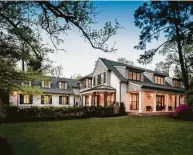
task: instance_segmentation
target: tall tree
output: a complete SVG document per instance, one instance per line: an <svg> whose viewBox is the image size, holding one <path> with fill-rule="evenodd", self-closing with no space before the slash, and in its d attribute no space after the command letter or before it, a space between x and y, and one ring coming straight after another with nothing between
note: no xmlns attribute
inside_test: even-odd
<svg viewBox="0 0 193 155"><path fill-rule="evenodd" d="M12 90L19 89L23 89L18 85L24 80L32 80L33 75L38 75L38 73L44 73L41 71L47 68L45 65L48 59L48 53L53 52L53 50L58 49L57 46L63 42L63 38L60 38L61 34L65 34L73 28L77 28L82 33L82 37L91 44L93 48L102 50L105 52L111 52L116 50L112 44L112 47L108 47L107 42L109 38L116 34L120 26L116 20L114 25L110 22L106 22L103 28L97 30L93 28L96 23L95 18L97 15L97 11L94 6L93 2L87 1L17 1L1 1L0 4L0 64L0 77L1 81L0 86L0 90L7 93ZM44 31L50 36L51 41L55 47L54 49L49 48L43 41L41 32ZM17 65L21 61L26 63L29 71L30 72L23 72L18 70Z"/></svg>
<svg viewBox="0 0 193 155"><path fill-rule="evenodd" d="M63 76L63 66L62 65L58 65L56 66L51 68L50 72L51 74L51 76L59 77Z"/></svg>
<svg viewBox="0 0 193 155"><path fill-rule="evenodd" d="M162 61L158 63L156 63L155 67L156 65L155 70L156 71L157 71L167 74L169 77L169 71L170 65L169 67L168 63L166 63Z"/></svg>
<svg viewBox="0 0 193 155"><path fill-rule="evenodd" d="M135 19L135 25L141 29L140 36L140 40L139 44L135 47L136 49L145 50L147 43L151 42L154 39L159 40L160 34L164 34L166 41L160 44L157 48L145 51L145 54L140 55L139 62L142 63L150 63L153 57L164 45L168 43L172 43L176 44L177 49L177 53L180 64L180 66L182 73L183 82L186 90L190 89L189 88L188 72L185 67L183 51L183 46L187 44L192 44L193 38L193 2L173 1L150 1L152 2L145 3L136 10L134 15Z"/></svg>
<svg viewBox="0 0 193 155"><path fill-rule="evenodd" d="M124 63L124 64L133 65L133 61L130 61L123 57L121 57L117 59L117 62Z"/></svg>

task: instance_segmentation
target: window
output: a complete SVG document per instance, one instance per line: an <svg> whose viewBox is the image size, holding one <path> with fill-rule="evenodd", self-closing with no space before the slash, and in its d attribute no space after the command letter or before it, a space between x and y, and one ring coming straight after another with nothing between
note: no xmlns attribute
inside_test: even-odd
<svg viewBox="0 0 193 155"><path fill-rule="evenodd" d="M98 85L101 84L101 75L102 74L98 75Z"/></svg>
<svg viewBox="0 0 193 155"><path fill-rule="evenodd" d="M130 93L131 101L131 105L130 109L133 110L138 110L139 106L139 95L136 93L132 93L131 95Z"/></svg>
<svg viewBox="0 0 193 155"><path fill-rule="evenodd" d="M69 105L68 98L68 96L59 96L59 104L64 105Z"/></svg>
<svg viewBox="0 0 193 155"><path fill-rule="evenodd" d="M156 76L154 78L154 82L155 84L164 85L164 77Z"/></svg>
<svg viewBox="0 0 193 155"><path fill-rule="evenodd" d="M20 104L32 104L32 98L33 100L32 95L24 95L20 94Z"/></svg>
<svg viewBox="0 0 193 155"><path fill-rule="evenodd" d="M177 80L173 80L173 87L180 88L181 86L181 82Z"/></svg>
<svg viewBox="0 0 193 155"><path fill-rule="evenodd" d="M129 71L128 78L131 80L141 81L141 73L132 71Z"/></svg>
<svg viewBox="0 0 193 155"><path fill-rule="evenodd" d="M31 81L24 81L26 82L22 82L22 86L31 86Z"/></svg>
<svg viewBox="0 0 193 155"><path fill-rule="evenodd" d="M101 83L104 83L104 74L101 74Z"/></svg>
<svg viewBox="0 0 193 155"><path fill-rule="evenodd" d="M52 96L50 95L43 95L41 99L41 104L52 104Z"/></svg>
<svg viewBox="0 0 193 155"><path fill-rule="evenodd" d="M94 83L93 84L94 86L97 85L101 84L106 83L106 72L103 73L96 76L94 76Z"/></svg>
<svg viewBox="0 0 193 155"><path fill-rule="evenodd" d="M43 82L43 87L46 88L50 88L50 81L46 81L48 80L44 81Z"/></svg>
<svg viewBox="0 0 193 155"><path fill-rule="evenodd" d="M88 88L91 88L92 86L92 80L90 78L88 81Z"/></svg>
<svg viewBox="0 0 193 155"><path fill-rule="evenodd" d="M30 95L24 95L24 104L30 104Z"/></svg>
<svg viewBox="0 0 193 155"><path fill-rule="evenodd" d="M60 82L60 89L67 89L67 83L65 82Z"/></svg>

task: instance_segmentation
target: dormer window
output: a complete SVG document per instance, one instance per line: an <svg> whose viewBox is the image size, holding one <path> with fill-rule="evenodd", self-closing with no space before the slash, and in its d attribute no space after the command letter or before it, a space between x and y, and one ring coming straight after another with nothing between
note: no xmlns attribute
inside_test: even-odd
<svg viewBox="0 0 193 155"><path fill-rule="evenodd" d="M128 78L130 80L141 81L141 73L133 71L129 71Z"/></svg>
<svg viewBox="0 0 193 155"><path fill-rule="evenodd" d="M31 86L31 81L24 81L26 82L22 82L22 86Z"/></svg>
<svg viewBox="0 0 193 155"><path fill-rule="evenodd" d="M178 80L173 80L173 87L180 88L181 86L181 82Z"/></svg>
<svg viewBox="0 0 193 155"><path fill-rule="evenodd" d="M62 89L67 89L67 82L59 82L59 88Z"/></svg>
<svg viewBox="0 0 193 155"><path fill-rule="evenodd" d="M154 78L154 82L155 84L164 85L164 77L159 76L155 75Z"/></svg>
<svg viewBox="0 0 193 155"><path fill-rule="evenodd" d="M50 88L51 86L51 81L45 80L46 81L42 81L42 87L45 88Z"/></svg>

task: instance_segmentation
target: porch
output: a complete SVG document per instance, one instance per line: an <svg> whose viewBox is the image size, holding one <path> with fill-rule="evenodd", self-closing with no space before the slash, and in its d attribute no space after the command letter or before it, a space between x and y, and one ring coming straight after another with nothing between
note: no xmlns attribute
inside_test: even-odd
<svg viewBox="0 0 193 155"><path fill-rule="evenodd" d="M97 106L108 107L113 106L116 100L116 98L115 89L111 87L104 86L102 87L98 87L94 89L91 89L85 92L82 92L81 94L81 98L82 106L88 107L92 106L96 106L99 107Z"/></svg>
<svg viewBox="0 0 193 155"><path fill-rule="evenodd" d="M129 92L128 95L129 100L129 104L126 104L126 111L130 113L143 113L144 115L148 115L151 113L155 115L162 113L162 115L167 113L168 112L173 112L177 106L181 105L179 104L184 104L184 98L183 94L177 94L168 92L164 92L146 91L140 91L136 92Z"/></svg>

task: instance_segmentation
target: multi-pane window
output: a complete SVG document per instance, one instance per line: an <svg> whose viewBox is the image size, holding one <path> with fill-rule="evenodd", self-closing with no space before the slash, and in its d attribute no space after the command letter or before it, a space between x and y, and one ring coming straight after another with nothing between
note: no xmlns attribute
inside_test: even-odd
<svg viewBox="0 0 193 155"><path fill-rule="evenodd" d="M41 104L52 104L52 96L50 95L42 95L41 100Z"/></svg>
<svg viewBox="0 0 193 155"><path fill-rule="evenodd" d="M88 88L91 88L92 86L92 80L90 78L88 81Z"/></svg>
<svg viewBox="0 0 193 155"><path fill-rule="evenodd" d="M180 88L181 86L181 82L177 80L173 80L173 87Z"/></svg>
<svg viewBox="0 0 193 155"><path fill-rule="evenodd" d="M30 104L30 95L24 95L23 101L24 99L23 103L26 104Z"/></svg>
<svg viewBox="0 0 193 155"><path fill-rule="evenodd" d="M164 85L164 77L156 76L155 75L154 80L155 84Z"/></svg>
<svg viewBox="0 0 193 155"><path fill-rule="evenodd" d="M94 76L94 83L93 84L94 86L97 85L101 84L106 83L106 72L103 73L96 76Z"/></svg>
<svg viewBox="0 0 193 155"><path fill-rule="evenodd" d="M138 110L139 108L139 95L136 93L131 93L130 95L131 99L130 97L131 101L131 105L130 103L131 106L130 109L133 110Z"/></svg>
<svg viewBox="0 0 193 155"><path fill-rule="evenodd" d="M59 99L59 104L66 105L70 104L69 103L68 100L68 96L60 96Z"/></svg>
<svg viewBox="0 0 193 155"><path fill-rule="evenodd" d="M33 99L32 95L29 95L25 94L27 95L20 94L20 104L32 104L33 100Z"/></svg>
<svg viewBox="0 0 193 155"><path fill-rule="evenodd" d="M131 80L141 81L141 73L132 71L129 71L128 78Z"/></svg>
<svg viewBox="0 0 193 155"><path fill-rule="evenodd" d="M67 89L67 83L65 82L61 82L60 86L61 84L61 88L59 89Z"/></svg>
<svg viewBox="0 0 193 155"><path fill-rule="evenodd" d="M50 81L45 80L44 82L44 86L42 87L46 88L49 88L49 85Z"/></svg>

